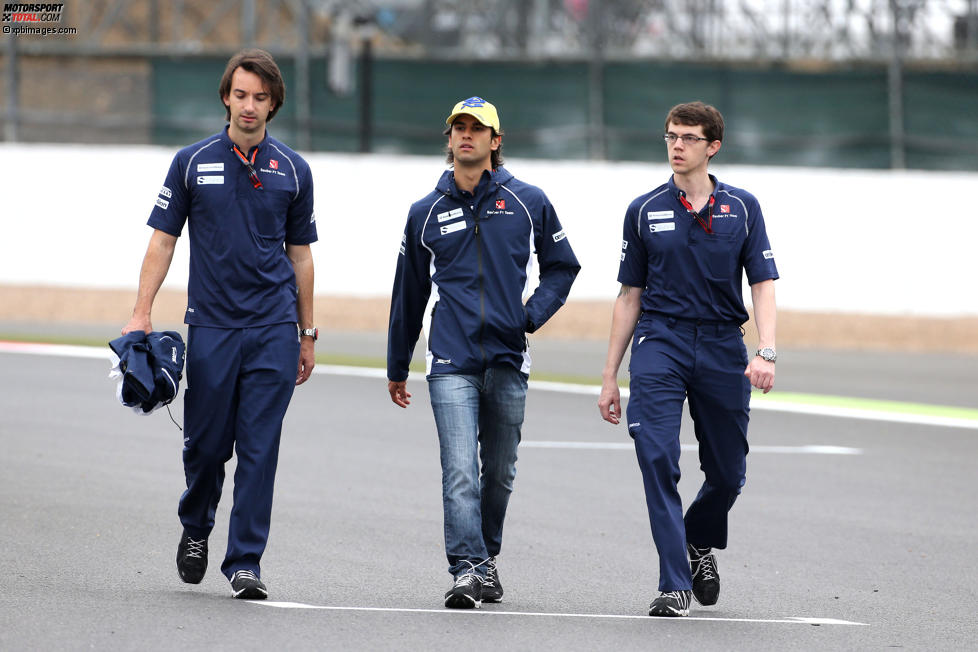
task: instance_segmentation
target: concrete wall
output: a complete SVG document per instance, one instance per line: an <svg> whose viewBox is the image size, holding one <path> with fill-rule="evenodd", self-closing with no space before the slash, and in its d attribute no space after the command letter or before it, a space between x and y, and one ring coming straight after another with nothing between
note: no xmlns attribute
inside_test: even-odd
<svg viewBox="0 0 978 652"><path fill-rule="evenodd" d="M978 187L978 173L870 171L729 166L717 164L712 171L723 180L752 191L761 202L782 279L777 283L779 307L796 310L936 316L978 315L978 294L973 285L978 266L978 214L969 197ZM0 283L135 289L150 229L144 225L175 150L164 147L2 145L0 149ZM307 156L316 180L316 211L320 240L315 246L317 294L377 297L388 295L408 205L431 190L443 167L438 157L314 154ZM664 181L670 172L666 164L559 162L509 158L508 168L518 176L545 189L555 206L583 267L570 299L610 299L616 295L622 217L630 200ZM166 286L180 287L186 284L188 250L185 236L180 242Z"/></svg>

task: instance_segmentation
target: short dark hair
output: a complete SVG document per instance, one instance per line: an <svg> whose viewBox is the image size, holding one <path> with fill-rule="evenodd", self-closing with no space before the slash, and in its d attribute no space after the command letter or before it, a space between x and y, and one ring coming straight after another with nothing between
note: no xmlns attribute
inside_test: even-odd
<svg viewBox="0 0 978 652"><path fill-rule="evenodd" d="M503 145L501 140L496 150L491 151L491 165L492 169L496 169L502 166L504 162L502 151ZM450 165L454 165L454 156L450 147L446 145L445 149L446 155L446 162ZM490 127L491 133L491 138L495 138L503 135L503 131L497 132L494 128ZM448 136L451 134L452 126L448 126L443 132L443 135Z"/></svg>
<svg viewBox="0 0 978 652"><path fill-rule="evenodd" d="M224 100L230 96L232 76L235 71L239 67L260 77L270 96L273 106L268 115L267 120L271 121L285 101L285 84L280 70L273 58L266 50L254 48L240 51L229 60L221 80L219 88L219 95L226 110L226 119L230 121L230 107L224 104Z"/></svg>
<svg viewBox="0 0 978 652"><path fill-rule="evenodd" d="M724 133L724 121L722 115L715 107L698 101L676 105L669 112L666 118L664 127L667 131L670 123L680 124L688 126L702 126L705 137L711 141L722 141Z"/></svg>

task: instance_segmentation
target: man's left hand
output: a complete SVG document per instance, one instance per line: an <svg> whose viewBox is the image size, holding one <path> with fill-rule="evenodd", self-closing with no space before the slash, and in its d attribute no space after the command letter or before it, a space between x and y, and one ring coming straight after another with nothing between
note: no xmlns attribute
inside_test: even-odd
<svg viewBox="0 0 978 652"><path fill-rule="evenodd" d="M295 384L298 386L308 380L315 365L315 359L314 340L310 337L304 336L300 338L300 353L296 380Z"/></svg>
<svg viewBox="0 0 978 652"><path fill-rule="evenodd" d="M775 374L775 363L767 361L759 356L755 356L750 362L744 373L745 376L749 379L752 386L762 390L764 394L768 393L774 386Z"/></svg>

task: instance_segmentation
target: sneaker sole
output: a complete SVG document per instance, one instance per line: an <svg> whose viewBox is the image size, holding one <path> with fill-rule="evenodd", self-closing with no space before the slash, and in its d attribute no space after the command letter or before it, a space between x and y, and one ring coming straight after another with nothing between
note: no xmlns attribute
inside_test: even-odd
<svg viewBox="0 0 978 652"><path fill-rule="evenodd" d="M498 597L483 597L482 602L483 603L493 603L491 604L501 603L502 599L502 595Z"/></svg>
<svg viewBox="0 0 978 652"><path fill-rule="evenodd" d="M256 587L249 587L233 593L233 598L237 599L254 600L263 600L267 598L267 591L264 591Z"/></svg>
<svg viewBox="0 0 978 652"><path fill-rule="evenodd" d="M715 605L718 601L718 596L712 599L712 601L703 599L695 595L695 592L692 597L702 606L711 606Z"/></svg>
<svg viewBox="0 0 978 652"><path fill-rule="evenodd" d="M185 575L183 571L178 568L178 573L180 578L184 583L193 584L199 584L203 579L205 574L201 573L199 577L193 576L189 576Z"/></svg>
<svg viewBox="0 0 978 652"><path fill-rule="evenodd" d="M481 601L476 601L467 596L461 595L453 595L446 598L445 603L445 608L458 609L477 609L481 607Z"/></svg>
<svg viewBox="0 0 978 652"><path fill-rule="evenodd" d="M688 617L689 613L689 609L685 610L671 610L668 612L661 613L649 611L649 616L654 617Z"/></svg>

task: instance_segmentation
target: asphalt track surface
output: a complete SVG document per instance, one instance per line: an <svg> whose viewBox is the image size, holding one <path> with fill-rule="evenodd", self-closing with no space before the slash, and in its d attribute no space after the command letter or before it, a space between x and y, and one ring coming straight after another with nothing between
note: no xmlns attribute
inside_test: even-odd
<svg viewBox="0 0 978 652"><path fill-rule="evenodd" d="M211 544L211 568L200 586L181 584L173 563L180 530L174 507L184 484L180 456L182 436L163 410L143 419L117 404L106 360L0 353L0 496L0 650L261 649L390 650L415 649L582 650L696 649L701 650L974 649L978 634L975 555L978 506L974 485L978 454L978 430L761 410L752 412L747 486L732 513L730 547L718 555L723 590L717 607L694 607L689 619L653 619L644 615L657 583L657 561L649 530L639 470L625 430L600 421L593 396L531 388L514 493L499 561L505 601L471 612L445 611L440 601L450 582L443 551L438 450L424 381L412 378L413 406L402 411L390 403L383 379L320 372L297 391L286 420L277 479L272 531L261 571L271 593L268 603L233 601L220 569L231 499L232 461ZM880 369L847 370L832 376L826 357L812 355L778 371L805 391L805 383L846 388L864 374L871 397L918 401L930 391L953 404L976 407L978 365L941 358L882 356ZM687 504L701 481L695 454L685 452L680 489ZM856 449L847 454L812 454L810 445ZM682 443L694 443L687 420Z"/></svg>

